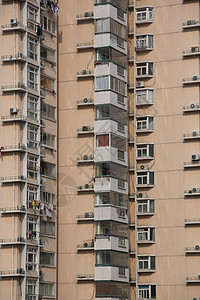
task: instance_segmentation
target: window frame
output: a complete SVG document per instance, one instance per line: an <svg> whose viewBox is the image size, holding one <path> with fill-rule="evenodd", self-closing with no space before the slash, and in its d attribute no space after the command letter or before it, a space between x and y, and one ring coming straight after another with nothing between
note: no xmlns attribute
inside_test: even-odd
<svg viewBox="0 0 200 300"><path fill-rule="evenodd" d="M136 11L136 21L137 23L148 22L153 22L153 7L143 7L141 8L137 8Z"/></svg>
<svg viewBox="0 0 200 300"><path fill-rule="evenodd" d="M28 65L27 76L27 84L28 88L33 89L37 91L38 89L38 68Z"/></svg>
<svg viewBox="0 0 200 300"><path fill-rule="evenodd" d="M138 227L137 232L137 242L145 242L143 243L148 242L146 243L150 242L154 242L155 243L155 227ZM151 239L151 235L153 235L154 237L154 239Z"/></svg>
<svg viewBox="0 0 200 300"><path fill-rule="evenodd" d="M38 57L38 40L35 38L29 35L28 34L27 43L27 57L28 57L36 61L37 61ZM31 45L32 43L33 50L31 49Z"/></svg>
<svg viewBox="0 0 200 300"><path fill-rule="evenodd" d="M38 127L32 126L33 125L28 125L27 132L27 147L30 148L37 149L38 147ZM31 139L31 135L30 137L31 133L33 135L33 139Z"/></svg>

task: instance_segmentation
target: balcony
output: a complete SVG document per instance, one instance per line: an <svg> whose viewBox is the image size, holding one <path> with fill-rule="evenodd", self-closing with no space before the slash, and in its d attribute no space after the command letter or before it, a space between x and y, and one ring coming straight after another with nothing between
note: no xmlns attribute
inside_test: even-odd
<svg viewBox="0 0 200 300"><path fill-rule="evenodd" d="M25 214L26 212L26 207L23 205L19 205L16 207L10 207L0 208L1 215L2 214L11 214L20 213Z"/></svg>
<svg viewBox="0 0 200 300"><path fill-rule="evenodd" d="M85 98L82 100L78 100L77 103L77 108L83 108L87 107L94 106L94 102L93 101L91 98Z"/></svg>
<svg viewBox="0 0 200 300"><path fill-rule="evenodd" d="M76 47L77 49L77 51L86 50L93 50L94 48L94 42L85 42L83 43L77 43Z"/></svg>
<svg viewBox="0 0 200 300"><path fill-rule="evenodd" d="M184 168L189 168L198 167L196 168L200 167L200 161L198 160L193 160L189 162L184 162Z"/></svg>
<svg viewBox="0 0 200 300"><path fill-rule="evenodd" d="M183 111L184 113L191 112L196 112L200 111L200 104L198 103L193 103L189 106L185 106L183 107Z"/></svg>
<svg viewBox="0 0 200 300"><path fill-rule="evenodd" d="M185 253L188 254L195 254L199 255L200 253L200 246L198 245L193 246L195 247L186 247L185 249Z"/></svg>
<svg viewBox="0 0 200 300"><path fill-rule="evenodd" d="M200 139L200 132L198 131L193 131L192 133L186 134L183 135L183 140L188 140L195 139L193 140Z"/></svg>
<svg viewBox="0 0 200 300"><path fill-rule="evenodd" d="M21 114L11 114L13 115L6 116L2 116L1 119L2 123L15 122L25 122L27 121L27 117Z"/></svg>
<svg viewBox="0 0 200 300"><path fill-rule="evenodd" d="M116 163L121 165L126 166L128 165L128 154L127 152L113 147L106 146L104 147L99 147L95 148L94 155L95 162L108 162L108 161Z"/></svg>
<svg viewBox="0 0 200 300"><path fill-rule="evenodd" d="M122 223L128 224L128 219L127 210L126 208L116 207L108 205L105 205L101 206L95 206L94 211L94 220L97 221L103 221L111 220Z"/></svg>
<svg viewBox="0 0 200 300"><path fill-rule="evenodd" d="M76 73L77 79L77 80L84 79L93 79L94 77L94 71L86 69L87 70L83 70L81 71Z"/></svg>
<svg viewBox="0 0 200 300"><path fill-rule="evenodd" d="M83 215L77 215L77 222L85 222L94 221L94 213L92 212L87 212Z"/></svg>
<svg viewBox="0 0 200 300"><path fill-rule="evenodd" d="M195 20L196 19L191 19L193 20L187 20L186 22L182 23L182 28L185 29L195 29L199 27L200 26L200 22Z"/></svg>
<svg viewBox="0 0 200 300"><path fill-rule="evenodd" d="M26 243L26 239L23 237L16 237L18 238L4 239L0 239L0 245L3 246L7 246L12 245L10 246L15 245L25 245Z"/></svg>
<svg viewBox="0 0 200 300"><path fill-rule="evenodd" d="M24 277L25 275L25 270L21 268L16 269L18 270L8 271L0 271L0 278L4 278L15 277Z"/></svg>
<svg viewBox="0 0 200 300"><path fill-rule="evenodd" d="M125 267L112 266L106 265L98 265L96 266L95 267L95 281L108 281L121 282L128 283L129 281L129 269Z"/></svg>
<svg viewBox="0 0 200 300"><path fill-rule="evenodd" d="M19 54L13 55L9 55L1 56L1 58L2 62L6 63L7 62L13 62L15 61L26 62L27 58L26 56L19 52L17 53Z"/></svg>
<svg viewBox="0 0 200 300"><path fill-rule="evenodd" d="M78 252L82 251L80 252L84 251L88 252L89 251L93 251L94 249L94 241L93 240L85 242L82 244L77 245L77 250Z"/></svg>
<svg viewBox="0 0 200 300"><path fill-rule="evenodd" d="M186 277L186 284L196 284L196 283L200 284L200 275L199 275L195 277Z"/></svg>
<svg viewBox="0 0 200 300"><path fill-rule="evenodd" d="M88 282L93 281L94 281L94 274L78 274L77 277L77 282L85 281L84 282L90 281Z"/></svg>
<svg viewBox="0 0 200 300"><path fill-rule="evenodd" d="M196 196L194 197L200 196L200 188L193 188L190 190L185 190L184 192L184 196Z"/></svg>
<svg viewBox="0 0 200 300"><path fill-rule="evenodd" d="M1 147L1 153L5 153L16 152L26 152L26 146L24 144L18 143L18 145L14 145Z"/></svg>
<svg viewBox="0 0 200 300"><path fill-rule="evenodd" d="M183 79L183 85L198 84L200 83L200 75L195 75L191 78L187 78Z"/></svg>
<svg viewBox="0 0 200 300"><path fill-rule="evenodd" d="M77 191L78 193L82 193L85 192L86 193L95 191L94 190L94 184L93 183L89 183L87 184L86 184L82 186L77 186Z"/></svg>
<svg viewBox="0 0 200 300"><path fill-rule="evenodd" d="M185 226L190 225L200 225L200 218L191 218L189 219L185 219L184 222Z"/></svg>
<svg viewBox="0 0 200 300"><path fill-rule="evenodd" d="M3 32L16 31L22 31L26 32L27 31L27 27L21 23L16 20L18 19L10 19L13 20L13 24L3 25L1 25L1 29Z"/></svg>
<svg viewBox="0 0 200 300"><path fill-rule="evenodd" d="M94 16L93 12L85 12L84 14L80 14L76 16L77 23L81 22L85 22L92 21L94 20Z"/></svg>
<svg viewBox="0 0 200 300"><path fill-rule="evenodd" d="M128 253L129 245L128 239L124 237L120 237L114 236L108 235L110 236L96 236L95 239L95 251L104 250L111 250Z"/></svg>
<svg viewBox="0 0 200 300"><path fill-rule="evenodd" d="M10 92L26 92L27 90L27 89L24 83L18 82L18 84L14 85L9 85L3 86L2 85L1 90L3 93Z"/></svg>
<svg viewBox="0 0 200 300"><path fill-rule="evenodd" d="M11 176L5 177L1 177L1 183L24 183L26 182L26 177L22 175L17 175L19 176Z"/></svg>
<svg viewBox="0 0 200 300"><path fill-rule="evenodd" d="M85 155L81 157L78 157L77 160L77 165L82 164L89 164L94 163L94 160L93 155Z"/></svg>
<svg viewBox="0 0 200 300"><path fill-rule="evenodd" d="M95 192L99 192L114 191L125 194L128 194L128 185L127 181L124 180L111 177L107 177L105 178L95 178Z"/></svg>
<svg viewBox="0 0 200 300"><path fill-rule="evenodd" d="M82 128L81 129L77 129L77 136L94 135L94 129L89 126L82 126Z"/></svg>
<svg viewBox="0 0 200 300"><path fill-rule="evenodd" d="M183 59L185 56L185 58L193 56L197 56L200 55L200 51L198 46L194 46L196 47L191 47L191 48L190 50L186 50L182 51Z"/></svg>

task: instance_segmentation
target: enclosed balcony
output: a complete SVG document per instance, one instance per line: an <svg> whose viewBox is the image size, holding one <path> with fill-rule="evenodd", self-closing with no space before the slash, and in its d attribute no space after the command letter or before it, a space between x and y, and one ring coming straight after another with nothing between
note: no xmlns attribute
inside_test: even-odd
<svg viewBox="0 0 200 300"><path fill-rule="evenodd" d="M189 78L184 78L183 81L183 85L184 85L199 84L200 82L200 75L194 75L193 77Z"/></svg>
<svg viewBox="0 0 200 300"><path fill-rule="evenodd" d="M185 190L184 192L184 196L192 196L196 197L200 196L200 188L199 187L197 188L193 188L189 190Z"/></svg>
<svg viewBox="0 0 200 300"><path fill-rule="evenodd" d="M25 214L26 212L26 207L23 205L19 205L16 207L8 207L0 208L1 215L2 214L13 214L17 213L22 214L20 213Z"/></svg>
<svg viewBox="0 0 200 300"><path fill-rule="evenodd" d="M195 140L200 139L200 132L198 131L193 131L192 133L186 134L183 135L183 139L186 140L190 140L194 139Z"/></svg>
<svg viewBox="0 0 200 300"><path fill-rule="evenodd" d="M95 192L101 192L112 191L110 190L117 192L125 194L128 194L128 183L126 180L114 178L112 177L107 177L105 178L95 178L95 182L94 187Z"/></svg>
<svg viewBox="0 0 200 300"><path fill-rule="evenodd" d="M124 267L110 266L96 266L95 269L95 281L111 281L128 283L129 281L129 269Z"/></svg>
<svg viewBox="0 0 200 300"><path fill-rule="evenodd" d="M94 129L89 126L82 126L82 128L81 129L77 129L77 136L93 135L94 133Z"/></svg>
<svg viewBox="0 0 200 300"><path fill-rule="evenodd" d="M84 69L86 70L83 70L79 72L76 73L77 79L77 80L84 79L93 79L94 77L94 71L93 71L89 69Z"/></svg>
<svg viewBox="0 0 200 300"><path fill-rule="evenodd" d="M94 20L94 14L91 10L90 12L86 12L82 14L77 15L76 17L77 23L86 22L90 21L90 22Z"/></svg>
<svg viewBox="0 0 200 300"><path fill-rule="evenodd" d="M24 183L26 182L26 177L22 175L17 175L19 176L13 176L1 177L1 183Z"/></svg>
<svg viewBox="0 0 200 300"><path fill-rule="evenodd" d="M153 22L153 8L151 7L137 7L136 10L136 24L140 24L151 23Z"/></svg>
<svg viewBox="0 0 200 300"><path fill-rule="evenodd" d="M102 221L111 220L127 224L128 222L128 220L127 209L123 208L106 206L95 206L94 211L94 220L97 221Z"/></svg>
<svg viewBox="0 0 200 300"><path fill-rule="evenodd" d="M97 80L98 80L100 84L100 75L101 76L110 76L112 82L114 79L113 77L117 78L125 82L127 81L126 59L126 57L122 58L122 54L120 54L121 58L121 61L118 53L119 60L121 63L120 65L115 63L115 62L108 59L107 61L96 61L95 66L94 73L95 77L99 77ZM105 80L106 83L106 77L102 77L101 80ZM113 49L112 52L113 54L114 50L116 53L117 51ZM96 83L96 85L96 90L98 87ZM113 85L113 89L115 88ZM97 51L99 50L98 48ZM106 85L105 88L106 90Z"/></svg>
<svg viewBox="0 0 200 300"><path fill-rule="evenodd" d="M136 51L149 51L153 50L153 35L137 35L136 38Z"/></svg>
<svg viewBox="0 0 200 300"><path fill-rule="evenodd" d="M87 212L83 215L77 215L77 222L87 222L94 221L94 213L92 212Z"/></svg>
<svg viewBox="0 0 200 300"><path fill-rule="evenodd" d="M94 42L83 42L81 43L77 43L76 47L77 49L77 51L86 50L93 50L94 48Z"/></svg>
<svg viewBox="0 0 200 300"><path fill-rule="evenodd" d="M83 252L81 251L85 252L92 251L94 250L94 240L89 240L91 241L86 241L82 244L77 245L77 252Z"/></svg>
<svg viewBox="0 0 200 300"><path fill-rule="evenodd" d="M25 275L25 270L21 268L16 269L18 270L6 271L0 271L0 277L2 278L17 277L24 277Z"/></svg>
<svg viewBox="0 0 200 300"><path fill-rule="evenodd" d="M11 55L7 55L1 56L1 58L2 62L6 63L7 62L17 62L15 61L26 62L27 60L27 58L23 53L19 52L16 54Z"/></svg>
<svg viewBox="0 0 200 300"><path fill-rule="evenodd" d="M81 282L84 281L82 282L94 281L94 274L78 274L77 277L77 282Z"/></svg>
<svg viewBox="0 0 200 300"><path fill-rule="evenodd" d="M129 249L129 243L128 239L124 237L108 236L96 236L95 239L95 251L102 250L111 250L115 251L124 252L128 253Z"/></svg>
<svg viewBox="0 0 200 300"><path fill-rule="evenodd" d="M94 106L94 102L91 97L87 98L86 97L82 100L78 100L77 103L77 108L81 108L92 107Z"/></svg>
<svg viewBox="0 0 200 300"><path fill-rule="evenodd" d="M186 50L182 51L183 58L185 58L193 56L198 56L200 55L200 51L198 46L194 46L196 47L191 47L191 48L190 50Z"/></svg>
<svg viewBox="0 0 200 300"><path fill-rule="evenodd" d="M186 113L199 112L200 110L200 104L198 103L193 103L191 104L189 105L191 106L184 106L183 108L183 112Z"/></svg>
<svg viewBox="0 0 200 300"><path fill-rule="evenodd" d="M24 83L18 82L18 84L12 85L10 85L2 86L1 89L3 93L12 92L26 92L27 90L27 89Z"/></svg>
<svg viewBox="0 0 200 300"><path fill-rule="evenodd" d="M98 298L100 300L120 300L118 299L122 300L129 299L129 290L130 288L128 284L126 283L116 282L100 281L96 281L96 298Z"/></svg>
<svg viewBox="0 0 200 300"><path fill-rule="evenodd" d="M188 218L190 219L185 219L184 222L185 226L194 225L200 225L200 218Z"/></svg>
<svg viewBox="0 0 200 300"><path fill-rule="evenodd" d="M187 21L182 23L182 28L185 29L195 29L199 28L200 24L200 22L195 20L196 19L190 19L192 20L187 20Z"/></svg>

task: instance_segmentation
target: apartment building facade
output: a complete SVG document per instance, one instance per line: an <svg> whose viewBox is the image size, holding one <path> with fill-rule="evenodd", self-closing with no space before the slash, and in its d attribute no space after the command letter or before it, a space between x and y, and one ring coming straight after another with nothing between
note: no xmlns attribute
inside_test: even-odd
<svg viewBox="0 0 200 300"><path fill-rule="evenodd" d="M1 29L1 61L0 68L2 101L0 135L1 198L0 235L0 298L37 300L42 299L97 299L101 300L150 299L167 299L200 300L200 277L199 266L200 244L198 233L200 224L199 209L199 170L200 166L199 145L199 85L200 81L199 56L199 31L200 9L198 0L94 0L59 0L59 7L52 1L38 1L34 0L20 1L2 0L0 11Z"/></svg>
<svg viewBox="0 0 200 300"><path fill-rule="evenodd" d="M0 66L1 80L1 100L2 104L0 133L1 145L1 186L0 225L1 229L0 238L0 299L28 299L33 300L54 297L56 293L56 259L57 187L56 176L57 154L56 150L57 120L56 114L57 98L56 86L57 78L57 8L49 6L47 2L34 0L26 1L5 1L1 1L0 13L1 27L0 42L1 62Z"/></svg>

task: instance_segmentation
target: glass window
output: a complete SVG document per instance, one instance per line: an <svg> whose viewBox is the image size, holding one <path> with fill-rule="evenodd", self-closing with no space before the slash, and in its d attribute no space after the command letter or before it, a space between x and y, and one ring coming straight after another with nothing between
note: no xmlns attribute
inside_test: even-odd
<svg viewBox="0 0 200 300"><path fill-rule="evenodd" d="M123 298L121 297L128 299L129 289L129 285L124 283L108 282L98 282L97 280L96 285L96 296L100 298L119 298Z"/></svg>
<svg viewBox="0 0 200 300"><path fill-rule="evenodd" d="M32 30L35 31L36 31L37 27L37 20L38 10L32 7L28 6L27 9L27 27Z"/></svg>
<svg viewBox="0 0 200 300"><path fill-rule="evenodd" d="M127 225L124 224L111 221L105 221L101 222L96 222L96 227L95 225L96 231L96 236L112 236L123 237L127 238L128 236L128 234Z"/></svg>
<svg viewBox="0 0 200 300"><path fill-rule="evenodd" d="M117 122L120 122L124 124L127 124L127 112L119 108L112 105L107 104L105 105L97 105L95 106L95 110L96 120L104 120L109 119L113 120Z"/></svg>
<svg viewBox="0 0 200 300"><path fill-rule="evenodd" d="M43 29L53 34L56 34L56 23L52 20L46 17L41 15L41 23L43 27Z"/></svg>
<svg viewBox="0 0 200 300"><path fill-rule="evenodd" d="M116 206L125 207L127 208L128 201L128 197L126 195L115 192L104 192L100 193L95 193L95 206L106 205L112 205Z"/></svg>
<svg viewBox="0 0 200 300"><path fill-rule="evenodd" d="M45 221L41 221L40 226L40 233L44 235L53 236L55 236L55 222Z"/></svg>
<svg viewBox="0 0 200 300"><path fill-rule="evenodd" d="M127 176L127 168L118 164L114 163L105 162L95 163L95 176L98 177L104 177L109 176L117 178L124 180L126 180Z"/></svg>
<svg viewBox="0 0 200 300"><path fill-rule="evenodd" d="M47 76L41 74L41 86L44 88L52 90L55 90L55 79L49 77L45 77Z"/></svg>
<svg viewBox="0 0 200 300"><path fill-rule="evenodd" d="M27 161L27 177L33 179L35 179L36 180L38 176L38 170L37 161L38 161L37 157L29 155L28 154Z"/></svg>
<svg viewBox="0 0 200 300"><path fill-rule="evenodd" d="M54 63L55 61L55 50L52 50L43 46L41 46L41 58L46 59L46 60Z"/></svg>
<svg viewBox="0 0 200 300"><path fill-rule="evenodd" d="M38 143L37 138L38 132L38 128L33 126L30 126L29 124L28 129L27 136L28 142L27 146L30 148L32 148L37 149Z"/></svg>
<svg viewBox="0 0 200 300"><path fill-rule="evenodd" d="M49 252L40 252L40 264L48 266L55 266L55 253Z"/></svg>
<svg viewBox="0 0 200 300"><path fill-rule="evenodd" d="M50 147L55 148L55 136L44 132L41 132L41 142L42 144Z"/></svg>
<svg viewBox="0 0 200 300"><path fill-rule="evenodd" d="M26 267L27 271L37 271L37 261L36 257L37 253L37 249L28 247L27 249L26 258Z"/></svg>
<svg viewBox="0 0 200 300"><path fill-rule="evenodd" d="M41 161L41 166L40 171L42 176L43 175L54 178L56 177L55 172L55 164L50 163L45 161Z"/></svg>
<svg viewBox="0 0 200 300"><path fill-rule="evenodd" d="M54 296L54 283L44 283L40 282L39 287L39 295L42 296Z"/></svg>
<svg viewBox="0 0 200 300"><path fill-rule="evenodd" d="M100 5L98 4L102 5L107 4L111 4L116 7L126 11L127 9L127 0L95 0L95 5Z"/></svg>
<svg viewBox="0 0 200 300"><path fill-rule="evenodd" d="M40 200L47 205L54 205L56 200L56 196L55 194L44 191L41 191L40 194Z"/></svg>
<svg viewBox="0 0 200 300"><path fill-rule="evenodd" d="M28 66L28 88L30 88L36 90L38 89L38 69L34 68L35 67Z"/></svg>
<svg viewBox="0 0 200 300"><path fill-rule="evenodd" d="M32 96L28 95L28 117L32 119L37 120L38 118L38 99Z"/></svg>
<svg viewBox="0 0 200 300"><path fill-rule="evenodd" d="M37 234L36 230L37 226L37 219L35 218L27 217L27 238L30 239L35 240L37 238Z"/></svg>
<svg viewBox="0 0 200 300"><path fill-rule="evenodd" d="M99 19L95 20L95 34L108 33L110 33L125 40L126 40L127 35L127 31L126 27L121 24L117 22L113 19L109 18L105 18L103 19Z"/></svg>
<svg viewBox="0 0 200 300"><path fill-rule="evenodd" d="M36 282L38 281L34 280L27 280L26 283L26 288L27 300L36 300Z"/></svg>
<svg viewBox="0 0 200 300"><path fill-rule="evenodd" d="M145 227L147 228L138 228L137 237L138 235L138 241L155 241L155 228L151 228Z"/></svg>
<svg viewBox="0 0 200 300"><path fill-rule="evenodd" d="M55 107L50 105L43 102L41 102L41 114L42 116L50 119L55 120Z"/></svg>
<svg viewBox="0 0 200 300"><path fill-rule="evenodd" d="M28 36L28 42L27 49L28 53L27 51L27 56L32 59L37 61L37 56L38 58L37 51L37 46L38 44L37 39L34 38L30 36Z"/></svg>
<svg viewBox="0 0 200 300"><path fill-rule="evenodd" d="M108 90L112 90L117 93L124 95L125 95L125 89L126 85L125 82L124 82L119 79L112 76L102 76L100 77L96 77L95 80L95 91Z"/></svg>
<svg viewBox="0 0 200 300"><path fill-rule="evenodd" d="M35 204L35 203L38 199L38 189L34 187L28 186L27 189L27 208L31 208L35 207L32 205Z"/></svg>
<svg viewBox="0 0 200 300"><path fill-rule="evenodd" d="M149 199L147 200L138 200L137 203L137 213L141 214L150 213L154 213L154 200L149 200Z"/></svg>
<svg viewBox="0 0 200 300"><path fill-rule="evenodd" d="M128 267L128 255L125 253L118 252L106 250L104 251L96 251L96 255L95 257L96 261L96 265L102 265L119 266Z"/></svg>

